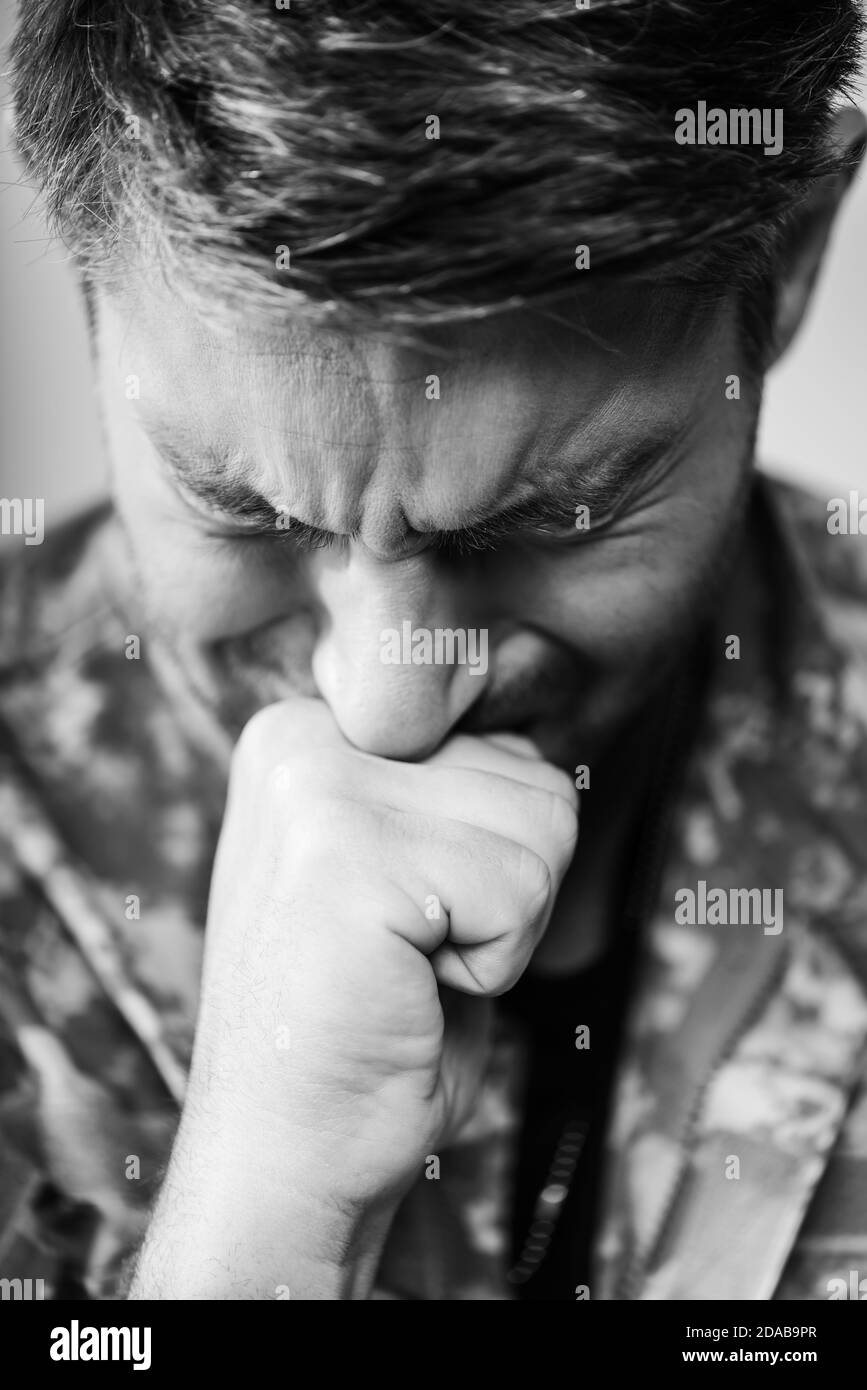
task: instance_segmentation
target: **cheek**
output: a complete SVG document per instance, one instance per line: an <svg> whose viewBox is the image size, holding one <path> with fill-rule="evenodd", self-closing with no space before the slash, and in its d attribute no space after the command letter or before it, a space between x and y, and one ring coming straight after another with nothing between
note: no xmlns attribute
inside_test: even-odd
<svg viewBox="0 0 867 1390"><path fill-rule="evenodd" d="M300 586L256 554L259 542L220 542L199 536L183 526L163 528L155 548L148 547L146 532L134 541L150 611L193 642L209 643L243 635L266 624L300 615L311 609Z"/></svg>
<svg viewBox="0 0 867 1390"><path fill-rule="evenodd" d="M512 618L542 630L595 665L609 670L634 664L685 637L703 606L730 542L729 524L717 526L715 517L730 515L706 506L698 509L687 496L666 501L625 523L620 531L524 562L502 578Z"/></svg>
<svg viewBox="0 0 867 1390"><path fill-rule="evenodd" d="M737 422L715 420L709 443L696 445L678 467L636 503L634 509L604 533L537 557L525 569L503 574L503 586L517 620L537 626L599 667L614 671L643 663L686 639L724 577L736 549L751 473L755 416L746 412Z"/></svg>
<svg viewBox="0 0 867 1390"><path fill-rule="evenodd" d="M162 480L140 478L134 481L117 479L115 502L129 538L146 607L153 620L194 643L208 643L241 636L265 624L305 614L311 609L299 565L291 561L287 550L270 541L253 539L230 540L203 533L196 519Z"/></svg>

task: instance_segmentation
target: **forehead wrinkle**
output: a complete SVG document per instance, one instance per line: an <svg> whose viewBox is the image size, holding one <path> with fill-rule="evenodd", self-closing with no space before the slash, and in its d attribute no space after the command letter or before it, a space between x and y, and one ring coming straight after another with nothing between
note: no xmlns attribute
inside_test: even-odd
<svg viewBox="0 0 867 1390"><path fill-rule="evenodd" d="M227 499L245 492L258 493L264 500L279 504L313 524L328 529L352 531L356 529L366 493L380 471L375 459L375 449L367 447L364 451L368 457L363 470L355 468L352 479L355 495L350 499L335 495L349 480L348 472L322 466L312 470L302 470L295 466L287 469L288 454L277 463L265 451L254 457L256 451L228 445L203 444L188 420L152 418L146 409L138 411L140 422L155 449L172 474L204 499L220 500L221 486ZM295 439L312 437L301 431L283 430L257 422L261 429ZM356 442L332 441L329 448L359 448ZM315 483L324 484L325 501L315 496ZM403 452L417 461L416 449L410 444Z"/></svg>
<svg viewBox="0 0 867 1390"><path fill-rule="evenodd" d="M294 397L301 403L320 400L331 410L338 405L362 418L378 440L383 435L383 409L396 410L395 393L405 393L410 401L409 392L423 383L428 374L422 361L412 364L412 370L406 371L406 354L369 340L358 344L353 341L341 342L339 351L331 347L320 353L303 351L291 355L292 372L287 374L286 352L270 352L264 371L277 398ZM331 388L336 399L333 403L328 400ZM254 389L262 383L254 378L251 384Z"/></svg>
<svg viewBox="0 0 867 1390"><path fill-rule="evenodd" d="M479 524L497 512L524 499L529 491L534 491L533 480L521 476L526 457L522 451L513 457L508 467L498 469L494 474L472 473L461 465L457 475L463 486L456 488L450 484L456 473L447 473L432 460L427 467L420 459L413 499L403 497L403 509L408 522L417 533L450 530ZM406 479L399 479L394 485L399 495L403 490L400 485Z"/></svg>
<svg viewBox="0 0 867 1390"><path fill-rule="evenodd" d="M250 467L271 487L285 495L288 486L304 496L308 506L320 511L334 507L341 516L357 508L358 496L368 482L375 465L382 427L373 392L361 381L343 377L339 382L329 373L324 380L335 389L325 392L330 399L323 399L323 389L305 390L302 372L299 388L288 390L278 364L272 357L264 373L257 368L248 372L249 399L257 400L264 406L248 424ZM339 431L324 432L321 424L329 418L339 423Z"/></svg>
<svg viewBox="0 0 867 1390"><path fill-rule="evenodd" d="M176 422L174 428L152 421L149 431L154 443L175 473L201 494L219 501L219 484L224 482L227 497L253 491L277 510L278 505L313 526L342 534L358 532L372 514L380 529L391 510L395 521L388 531L398 530L398 519L423 532L454 529L478 524L504 510L531 501L566 505L603 474L606 463L656 446L671 449L681 430L680 422L657 420L652 427L602 453L584 443L589 423L562 425L551 442L535 439L527 453L515 455L509 468L492 477L479 476L483 486L470 498L463 489L457 496L447 488L443 499L442 476L433 466L425 470L414 446L385 448L352 477L351 497L346 495L347 473L333 469L301 474L297 468L270 467L230 449L220 454L178 447L178 436L190 431L187 422ZM410 456L416 465L408 471L400 466L401 457ZM604 413L613 412L616 402L610 400ZM415 497L407 497L407 488L415 485ZM394 467L383 466L388 457L394 460ZM593 422L593 435L599 434L598 422ZM358 447L340 440L339 447ZM301 432L279 431L290 436Z"/></svg>
<svg viewBox="0 0 867 1390"><path fill-rule="evenodd" d="M328 363L328 376L337 379L346 379L355 383L363 382L374 385L397 386L416 386L425 380L428 373L422 364L417 371L408 372L404 375L393 373L379 376L369 371L361 371L351 366L342 367L337 361L326 354L308 353L281 354L272 350L258 354L245 352L239 349L237 355L245 357L257 356L268 360L277 368L283 367L287 355L301 373L315 366L318 379L322 363Z"/></svg>
<svg viewBox="0 0 867 1390"><path fill-rule="evenodd" d="M545 520L559 520L572 511L576 496L583 498L587 495L573 475L558 469L539 479L520 478L517 494L511 497L512 488L494 499L480 498L469 502L463 497L455 511L434 507L428 515L408 505L399 487L393 487L387 476L369 477L351 511L342 504L333 514L316 506L296 505L284 491L273 497L250 486L243 471L227 465L220 471L190 468L184 456L170 446L165 449L178 476L187 476L187 487L203 501L227 513L253 519L257 514L265 527L278 509L284 508L296 520L317 530L363 538L377 545L399 545L405 540L407 527L418 533L447 535L503 521L505 535L517 525ZM525 513L519 524L516 511ZM370 486L376 484L375 491L369 495Z"/></svg>
<svg viewBox="0 0 867 1390"><path fill-rule="evenodd" d="M475 425L471 407L475 383L474 358L484 386L484 364L492 354L500 358L497 342L489 340L486 351L467 349L462 355L468 369L458 382L471 401L454 406L459 418L466 417L472 433L448 429L455 410L433 408L433 421L441 424L434 434L424 414L405 419L407 444L383 436L385 410L381 385L395 386L395 378L373 376L373 360L366 371L335 369L344 358L333 350L297 355L300 381L317 379L316 361L329 361L328 378L336 382L334 416L363 426L363 437L324 435L308 425L327 412L327 393L292 392L299 400L286 403L286 352L243 366L234 377L230 402L220 398L219 381L211 395L225 418L216 445L230 435L259 437L263 447L247 452L229 445L218 464L235 478L261 475L268 487L276 486L282 499L291 488L304 495L294 501L322 529L343 528L348 492L360 506L381 477L384 490L374 489L378 507L388 506L392 497L409 514L424 509L438 519L446 508L458 524L471 512L480 518L509 497L536 489L546 493L564 481L574 489L582 473L598 465L580 459L605 446L602 437L612 423L612 448L621 446L622 423L655 408L657 397L646 392L638 401L635 381L611 386L601 401L595 393L592 418L557 426L563 398L523 429L522 410L500 410L505 401L483 399L482 421ZM251 419L248 402L270 391L277 405ZM402 419L399 407L388 421L393 436ZM479 461L478 470L467 468L467 453ZM467 481L474 483L473 496L467 497ZM280 419L293 410L292 424ZM201 407L195 411L197 422L203 422ZM495 423L504 417L511 430ZM198 369L207 373L210 357ZM417 421L424 420L420 441ZM326 501L333 514L322 511Z"/></svg>

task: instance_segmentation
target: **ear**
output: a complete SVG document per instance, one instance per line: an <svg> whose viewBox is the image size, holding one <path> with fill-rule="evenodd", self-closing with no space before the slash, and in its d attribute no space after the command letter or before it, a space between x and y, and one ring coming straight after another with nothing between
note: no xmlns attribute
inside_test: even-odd
<svg viewBox="0 0 867 1390"><path fill-rule="evenodd" d="M785 232L779 253L773 346L768 366L772 365L787 349L798 331L810 302L837 212L862 159L867 141L867 122L862 112L854 107L844 107L835 115L829 138L831 146L844 156L844 164L838 173L821 180L797 210Z"/></svg>

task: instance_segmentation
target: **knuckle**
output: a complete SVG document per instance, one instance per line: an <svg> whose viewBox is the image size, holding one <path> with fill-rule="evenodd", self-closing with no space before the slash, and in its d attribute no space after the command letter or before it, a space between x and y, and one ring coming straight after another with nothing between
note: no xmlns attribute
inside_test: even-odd
<svg viewBox="0 0 867 1390"><path fill-rule="evenodd" d="M516 985L526 970L532 955L534 944L534 938L529 936L523 936L513 944L512 949L501 959L496 992L505 993Z"/></svg>
<svg viewBox="0 0 867 1390"><path fill-rule="evenodd" d="M353 808L340 797L325 798L315 802L298 795L294 766L287 771L292 775L282 791L284 812L282 817L283 835L283 851L286 863L298 869L304 866L320 865L323 875L322 883L333 883L338 875L346 871L350 856L346 852L349 842L355 844L359 837L359 829L353 815Z"/></svg>
<svg viewBox="0 0 867 1390"><path fill-rule="evenodd" d="M524 958L509 963L509 968L500 970L487 992L488 996L494 998L505 994L515 987L526 969L527 962Z"/></svg>
<svg viewBox="0 0 867 1390"><path fill-rule="evenodd" d="M281 759L271 763L264 774L263 799L272 810L291 810L303 796L308 786L313 780L314 770L302 760Z"/></svg>
<svg viewBox="0 0 867 1390"><path fill-rule="evenodd" d="M460 958L463 968L463 988L465 992L481 997L495 997L511 987L509 982L513 976L510 967L511 952L507 950L503 941L498 941L474 948L469 954L460 953Z"/></svg>
<svg viewBox="0 0 867 1390"><path fill-rule="evenodd" d="M339 751L317 748L300 751L272 762L265 776L266 798L282 810L307 815L313 803L339 800L347 779L345 761Z"/></svg>
<svg viewBox="0 0 867 1390"><path fill-rule="evenodd" d="M256 768L260 766L266 766L273 758L276 745L278 723L275 706L266 706L255 713L245 724L235 745L233 757L233 762L237 765Z"/></svg>
<svg viewBox="0 0 867 1390"><path fill-rule="evenodd" d="M578 802L578 793L572 775L560 768L552 768L552 788L559 798L564 799L574 812L577 812Z"/></svg>
<svg viewBox="0 0 867 1390"><path fill-rule="evenodd" d="M245 761L250 760L257 765L272 763L276 755L288 753L297 748L302 750L310 746L310 740L315 738L319 745L331 728L330 716L324 702L320 700L295 698L270 704L256 711L246 723L236 745L236 754Z"/></svg>
<svg viewBox="0 0 867 1390"><path fill-rule="evenodd" d="M528 925L535 922L540 915L547 909L553 889L552 877L547 864L539 855L524 846L519 851L516 876L517 884L517 905L522 925Z"/></svg>
<svg viewBox="0 0 867 1390"><path fill-rule="evenodd" d="M575 848L578 832L578 821L576 807L561 796L552 794L550 800L548 825L558 853L564 857L570 857Z"/></svg>
<svg viewBox="0 0 867 1390"><path fill-rule="evenodd" d="M499 941L481 949L474 963L474 970L481 992L488 997L496 997L507 992L515 986L527 967L532 950L532 943L521 938Z"/></svg>

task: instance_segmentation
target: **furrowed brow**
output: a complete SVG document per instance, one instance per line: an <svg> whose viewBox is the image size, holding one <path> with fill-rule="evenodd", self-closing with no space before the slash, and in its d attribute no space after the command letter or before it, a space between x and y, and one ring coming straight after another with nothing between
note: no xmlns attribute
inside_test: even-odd
<svg viewBox="0 0 867 1390"><path fill-rule="evenodd" d="M266 496L242 480L236 463L229 456L219 457L211 452L203 456L200 446L184 447L183 442L159 426L151 426L146 431L172 482L214 510L241 520L273 528L279 510Z"/></svg>
<svg viewBox="0 0 867 1390"><path fill-rule="evenodd" d="M432 527L420 529L436 544L463 549L481 549L530 527L563 523L573 516L578 505L587 505L591 517L601 515L617 502L642 472L657 466L678 443L682 430L657 430L616 453L610 454L591 467L572 469L562 464L531 495L490 514L481 514L462 526L445 530ZM194 451L179 447L177 440L160 428L150 428L150 438L175 482L215 512L242 522L251 534L271 534L280 539L293 539L303 544L320 545L339 538L333 533L284 514L280 528L275 527L280 508L234 473L238 462L212 455L207 461Z"/></svg>
<svg viewBox="0 0 867 1390"><path fill-rule="evenodd" d="M643 473L658 466L673 450L679 439L679 433L668 430L635 442L620 452L608 455L590 468L572 470L563 464L530 496L466 526L438 534L449 544L481 544L508 536L528 527L563 523L573 518L578 505L587 506L591 517L604 515L618 502Z"/></svg>

